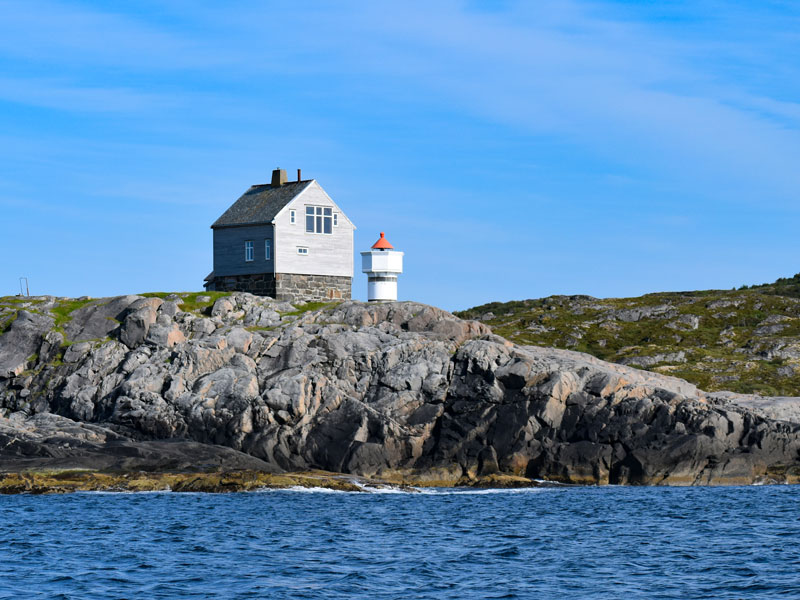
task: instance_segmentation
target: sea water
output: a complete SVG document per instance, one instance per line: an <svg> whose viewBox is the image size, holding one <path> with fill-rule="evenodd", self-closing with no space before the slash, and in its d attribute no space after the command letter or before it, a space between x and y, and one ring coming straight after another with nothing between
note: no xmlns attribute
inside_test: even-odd
<svg viewBox="0 0 800 600"><path fill-rule="evenodd" d="M800 598L800 485L727 488L580 487L520 490L432 490L419 493L354 493L292 490L226 494L143 493L139 494L82 493L59 496L8 496L0 498L0 598L104 599L109 598L401 598L532 598L715 599Z"/></svg>

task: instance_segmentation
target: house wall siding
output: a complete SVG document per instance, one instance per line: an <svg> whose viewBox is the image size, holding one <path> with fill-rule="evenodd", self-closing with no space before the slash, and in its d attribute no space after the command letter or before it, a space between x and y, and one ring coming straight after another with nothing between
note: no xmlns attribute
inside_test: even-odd
<svg viewBox="0 0 800 600"><path fill-rule="evenodd" d="M213 246L214 276L218 277L270 273L274 273L276 244L274 238L272 225L259 225L255 226L229 227L213 229ZM245 244L247 240L252 240L254 245L254 260L250 262L245 262ZM272 256L271 260L265 260L265 239L272 239Z"/></svg>
<svg viewBox="0 0 800 600"><path fill-rule="evenodd" d="M336 204L332 201L317 183L313 182L275 217L276 238L275 245L276 273L320 275L353 278L353 226ZM305 209L307 205L332 207L339 215L339 225L332 228L333 234L321 234L305 233ZM297 247L308 247L308 255L297 255ZM290 224L290 210L296 210L296 224Z"/></svg>

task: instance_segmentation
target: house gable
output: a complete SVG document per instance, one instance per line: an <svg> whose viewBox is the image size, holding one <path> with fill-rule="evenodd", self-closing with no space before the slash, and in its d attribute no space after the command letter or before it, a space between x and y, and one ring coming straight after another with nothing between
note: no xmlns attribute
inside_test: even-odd
<svg viewBox="0 0 800 600"><path fill-rule="evenodd" d="M280 211L273 221L275 229L275 273L302 274L348 277L353 277L353 224L316 181L312 181L312 185L308 186ZM338 224L332 228L331 234L306 232L304 209L308 206L330 207L338 216ZM295 222L291 223L291 210L295 210Z"/></svg>
<svg viewBox="0 0 800 600"><path fill-rule="evenodd" d="M293 209L298 211L297 215L299 220L300 216L304 216L304 212L298 209L298 204L302 209L308 203L312 204L317 193L321 193L328 201L324 204L329 204L350 226L354 230L357 228L347 216L316 180L311 180L309 185L305 187L285 205L277 212L272 222L274 223L281 217L288 215L288 212ZM303 198L310 198L309 202L305 202Z"/></svg>

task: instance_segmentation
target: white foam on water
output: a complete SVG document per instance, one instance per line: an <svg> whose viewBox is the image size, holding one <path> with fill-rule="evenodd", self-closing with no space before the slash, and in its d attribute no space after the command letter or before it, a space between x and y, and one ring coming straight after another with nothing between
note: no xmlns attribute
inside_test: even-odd
<svg viewBox="0 0 800 600"><path fill-rule="evenodd" d="M158 490L144 490L140 491L134 490L121 490L117 491L113 490L79 490L72 493L79 495L155 495L170 494L174 492L169 488Z"/></svg>
<svg viewBox="0 0 800 600"><path fill-rule="evenodd" d="M413 494L417 492L417 488L408 488L410 487L403 488L386 484L374 485L368 485L354 479L351 483L357 486L364 492L374 494Z"/></svg>
<svg viewBox="0 0 800 600"><path fill-rule="evenodd" d="M314 487L292 486L291 487L281 488L270 488L266 487L253 490L253 492L260 493L289 492L312 493L339 494L346 494L361 493L354 491L340 490L321 487Z"/></svg>
<svg viewBox="0 0 800 600"><path fill-rule="evenodd" d="M527 487L528 488L482 488L478 489L472 488L418 488L419 493L427 495L483 495L506 494L528 494L545 492L557 489L553 488Z"/></svg>
<svg viewBox="0 0 800 600"><path fill-rule="evenodd" d="M351 481L361 491L348 491L317 487L310 487L294 486L286 488L264 488L258 492L288 492L342 494L362 494L395 495L428 495L432 496L463 495L524 494L538 493L558 489L554 487L543 488L539 487L517 488L452 488L400 487L388 485L371 485L356 481Z"/></svg>
<svg viewBox="0 0 800 600"><path fill-rule="evenodd" d="M322 487L314 487L294 486L283 488L274 488L266 487L237 493L263 493L292 492L308 494L362 494L395 495L428 495L432 496L465 495L525 494L537 493L560 489L556 487L498 488L457 488L421 487L365 484L352 479L351 483L357 486L360 490L341 490ZM191 495L204 495L216 493L231 493L229 492L174 492L169 489L138 491L128 490L112 491L108 490L90 491L77 491L76 494L99 495L163 495L168 494Z"/></svg>

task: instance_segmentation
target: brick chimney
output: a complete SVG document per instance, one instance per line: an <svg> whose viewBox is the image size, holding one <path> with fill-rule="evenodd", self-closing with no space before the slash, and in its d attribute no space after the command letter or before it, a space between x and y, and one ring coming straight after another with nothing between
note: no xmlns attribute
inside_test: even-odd
<svg viewBox="0 0 800 600"><path fill-rule="evenodd" d="M288 181L286 170L278 168L272 171L272 178L271 185L274 187L278 187L284 184Z"/></svg>

